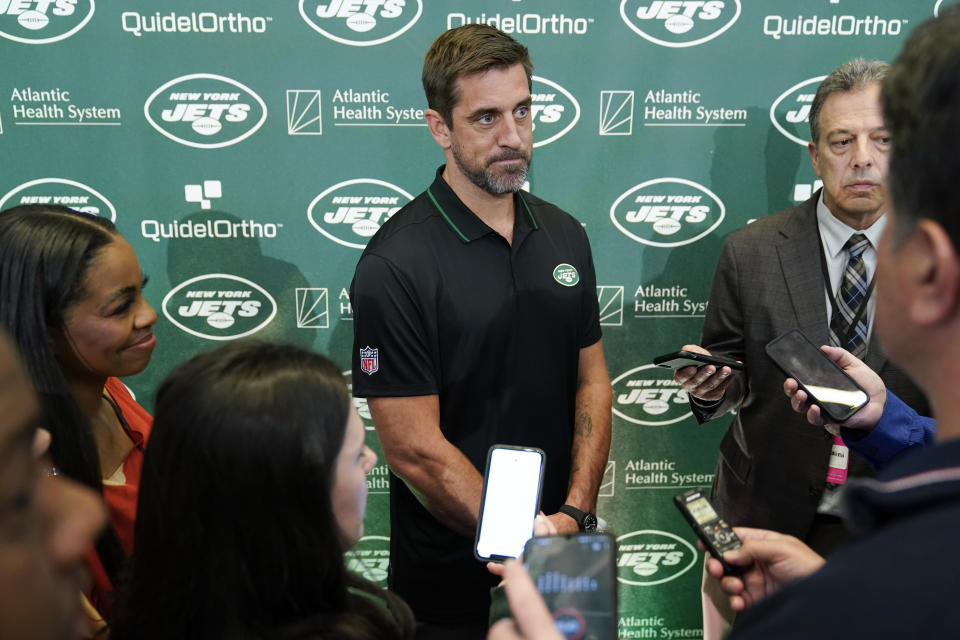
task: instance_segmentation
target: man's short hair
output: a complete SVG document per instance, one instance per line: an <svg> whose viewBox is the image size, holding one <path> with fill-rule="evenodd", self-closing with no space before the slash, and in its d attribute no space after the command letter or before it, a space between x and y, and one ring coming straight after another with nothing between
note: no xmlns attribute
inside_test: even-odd
<svg viewBox="0 0 960 640"><path fill-rule="evenodd" d="M900 236L911 229L919 218L928 218L936 221L948 232L956 247L960 248L960 189L957 184L960 173L960 53L960 4L941 10L940 17L926 21L911 33L883 83L882 98L884 118L893 138L888 181Z"/></svg>
<svg viewBox="0 0 960 640"><path fill-rule="evenodd" d="M531 85L533 67L527 48L496 28L485 24L468 24L445 32L432 43L425 56L422 74L422 81L429 108L438 112L448 126L452 128L452 112L460 98L457 82L458 77L484 72L492 68L505 68L518 63L522 64L527 77L528 85Z"/></svg>
<svg viewBox="0 0 960 640"><path fill-rule="evenodd" d="M809 122L812 142L816 145L819 141L819 116L826 99L834 93L864 90L875 82L881 82L887 73L889 66L886 62L861 58L856 58L842 65L829 74L819 85L809 112Z"/></svg>

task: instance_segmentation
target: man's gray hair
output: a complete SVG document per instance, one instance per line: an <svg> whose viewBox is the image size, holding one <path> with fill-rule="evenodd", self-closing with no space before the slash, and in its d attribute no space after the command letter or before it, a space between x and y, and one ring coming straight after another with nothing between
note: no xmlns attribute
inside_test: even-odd
<svg viewBox="0 0 960 640"><path fill-rule="evenodd" d="M831 94L839 92L857 91L865 89L874 83L881 82L887 73L890 64L877 60L867 60L863 58L856 58L842 65L829 74L821 83L818 88L809 113L809 122L812 140L816 145L819 140L819 115L825 101Z"/></svg>

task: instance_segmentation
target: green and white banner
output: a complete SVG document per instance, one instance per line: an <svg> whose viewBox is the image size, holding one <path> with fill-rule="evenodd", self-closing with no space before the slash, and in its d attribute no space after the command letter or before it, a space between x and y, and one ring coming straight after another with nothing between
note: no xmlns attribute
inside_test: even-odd
<svg viewBox="0 0 960 640"><path fill-rule="evenodd" d="M820 78L855 56L891 60L912 28L953 0L282 0L0 0L0 209L23 203L59 203L112 219L134 247L151 282L145 295L158 312L158 347L148 370L126 381L148 409L157 383L178 363L200 351L246 335L295 342L328 354L349 368L353 319L347 291L361 249L382 223L429 185L443 157L426 130L420 72L426 47L445 29L481 21L497 26L528 46L534 62L533 101L535 148L529 190L569 211L583 223L593 245L606 354L614 389L613 444L598 508L619 539L620 635L625 638L700 638L700 561L692 533L671 504L671 497L685 488L709 486L726 420L698 427L669 372L650 366L652 357L698 339L716 259L725 236L755 219L804 200L819 186L807 155L807 111ZM386 579L389 477L382 456L371 476L366 536L350 557L351 565L376 581ZM574 277L559 265L554 275L560 281Z"/></svg>

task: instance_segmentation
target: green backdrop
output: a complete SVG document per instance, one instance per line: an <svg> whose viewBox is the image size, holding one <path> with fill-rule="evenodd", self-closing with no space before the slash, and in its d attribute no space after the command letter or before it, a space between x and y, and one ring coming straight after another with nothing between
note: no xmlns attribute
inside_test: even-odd
<svg viewBox="0 0 960 640"><path fill-rule="evenodd" d="M614 386L613 444L598 509L620 540L621 637L700 638L699 564L693 536L669 502L683 488L710 485L719 441L729 421L697 426L669 373L650 367L651 357L697 339L722 238L751 220L803 200L818 186L806 153L806 112L820 77L855 55L890 60L911 28L938 10L941 0L482 0L195 0L0 0L0 208L28 202L60 202L116 220L151 279L146 295L160 316L156 329L159 344L149 369L126 382L149 409L154 388L173 365L198 352L243 335L297 342L328 354L349 368L353 318L346 293L360 250L383 221L428 185L443 157L425 129L419 77L423 52L442 30L469 22L488 21L528 45L534 62L535 151L529 189L571 212L583 223L593 245L607 359ZM381 458L371 477L366 536L349 560L356 569L382 581L387 563L389 478Z"/></svg>

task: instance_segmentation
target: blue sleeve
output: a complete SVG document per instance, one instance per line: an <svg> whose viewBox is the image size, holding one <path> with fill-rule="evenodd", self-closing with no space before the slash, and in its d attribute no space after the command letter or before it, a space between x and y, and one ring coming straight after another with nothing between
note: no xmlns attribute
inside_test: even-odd
<svg viewBox="0 0 960 640"><path fill-rule="evenodd" d="M936 423L932 418L921 416L893 393L888 390L886 404L882 415L875 428L867 436L857 439L861 432L854 429L841 428L841 434L845 443L851 450L869 463L876 469L882 468L899 455L911 449L932 444L936 430Z"/></svg>

